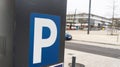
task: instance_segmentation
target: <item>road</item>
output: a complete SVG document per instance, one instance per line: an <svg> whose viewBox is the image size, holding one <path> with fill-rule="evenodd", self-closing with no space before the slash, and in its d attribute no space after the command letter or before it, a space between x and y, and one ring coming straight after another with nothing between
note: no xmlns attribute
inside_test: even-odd
<svg viewBox="0 0 120 67"><path fill-rule="evenodd" d="M120 60L120 50L118 49L107 48L95 46L83 44L78 43L80 44L76 43L65 42L65 48L74 50L86 52L100 55L105 56L106 56L114 58L119 58Z"/></svg>

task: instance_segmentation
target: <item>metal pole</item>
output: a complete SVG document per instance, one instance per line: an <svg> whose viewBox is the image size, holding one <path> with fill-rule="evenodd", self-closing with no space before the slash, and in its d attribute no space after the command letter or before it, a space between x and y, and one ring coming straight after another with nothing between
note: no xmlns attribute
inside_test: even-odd
<svg viewBox="0 0 120 67"><path fill-rule="evenodd" d="M88 28L87 33L89 36L90 32L90 21L91 9L91 0L89 0L89 10L88 21Z"/></svg>
<svg viewBox="0 0 120 67"><path fill-rule="evenodd" d="M72 67L75 67L76 59L76 57L74 55L72 58Z"/></svg>

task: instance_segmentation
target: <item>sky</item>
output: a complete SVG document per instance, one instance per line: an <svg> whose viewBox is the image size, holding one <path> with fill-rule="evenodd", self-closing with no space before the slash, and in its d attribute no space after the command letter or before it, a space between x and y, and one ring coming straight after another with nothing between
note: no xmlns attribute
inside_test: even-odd
<svg viewBox="0 0 120 67"><path fill-rule="evenodd" d="M111 18L113 14L113 0L90 0L92 1L91 5L92 3L91 8L91 13L97 15L109 18ZM75 13L75 9L76 11L76 13L88 13L89 9L88 11L89 5L89 0L67 0L67 14L74 13ZM120 0L115 0L115 11L114 9L115 13L114 12L115 16L116 17L120 17Z"/></svg>

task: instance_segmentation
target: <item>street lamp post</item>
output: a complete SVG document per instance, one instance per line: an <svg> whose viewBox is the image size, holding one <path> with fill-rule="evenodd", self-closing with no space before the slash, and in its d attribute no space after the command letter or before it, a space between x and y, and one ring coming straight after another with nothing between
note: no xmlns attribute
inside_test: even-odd
<svg viewBox="0 0 120 67"><path fill-rule="evenodd" d="M91 0L89 0L89 10L88 21L88 28L87 33L89 36L90 32L90 21L91 9Z"/></svg>

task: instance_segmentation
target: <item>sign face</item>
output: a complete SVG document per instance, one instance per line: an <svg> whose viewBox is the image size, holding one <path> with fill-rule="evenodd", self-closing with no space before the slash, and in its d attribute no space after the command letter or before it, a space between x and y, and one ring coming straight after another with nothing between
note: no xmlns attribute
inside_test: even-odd
<svg viewBox="0 0 120 67"><path fill-rule="evenodd" d="M60 48L60 17L58 16L44 14L32 13L30 17L30 48L29 63L29 67L42 67L53 64L57 64L59 61L59 56L60 52L59 54L60 50L59 52Z"/></svg>

